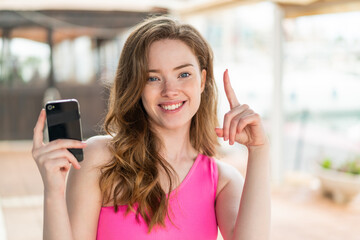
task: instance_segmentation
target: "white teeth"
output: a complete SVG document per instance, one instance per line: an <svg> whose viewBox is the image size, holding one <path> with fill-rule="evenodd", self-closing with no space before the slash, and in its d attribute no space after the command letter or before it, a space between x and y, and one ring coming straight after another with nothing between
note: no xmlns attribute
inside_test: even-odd
<svg viewBox="0 0 360 240"><path fill-rule="evenodd" d="M180 103L171 105L161 105L162 108L166 110L174 110L178 108L183 105L183 102Z"/></svg>

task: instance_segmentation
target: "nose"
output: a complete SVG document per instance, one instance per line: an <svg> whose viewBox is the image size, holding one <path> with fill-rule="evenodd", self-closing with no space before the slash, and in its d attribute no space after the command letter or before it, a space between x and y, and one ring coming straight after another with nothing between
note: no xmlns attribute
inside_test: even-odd
<svg viewBox="0 0 360 240"><path fill-rule="evenodd" d="M176 81L169 80L165 80L163 83L163 87L161 92L162 96L162 97L173 98L178 96L179 94L179 89L177 83L176 85Z"/></svg>

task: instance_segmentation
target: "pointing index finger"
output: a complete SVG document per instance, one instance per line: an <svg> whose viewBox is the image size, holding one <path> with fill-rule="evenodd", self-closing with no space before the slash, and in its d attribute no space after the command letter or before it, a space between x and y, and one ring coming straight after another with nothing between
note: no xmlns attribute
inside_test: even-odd
<svg viewBox="0 0 360 240"><path fill-rule="evenodd" d="M225 70L223 78L224 84L224 89L228 100L230 105L231 110L232 109L240 105L237 99L234 91L231 85L228 73L228 69Z"/></svg>

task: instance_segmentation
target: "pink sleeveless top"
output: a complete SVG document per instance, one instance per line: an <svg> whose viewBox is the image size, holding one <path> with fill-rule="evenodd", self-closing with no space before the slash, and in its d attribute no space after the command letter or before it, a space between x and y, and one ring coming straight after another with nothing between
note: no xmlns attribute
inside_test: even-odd
<svg viewBox="0 0 360 240"><path fill-rule="evenodd" d="M130 212L125 216L127 206L123 205L119 206L119 210L116 214L113 207L102 207L100 211L97 234L97 240L118 240L122 239L129 240L141 240L145 239L156 240L175 240L179 239L184 240L192 239L201 240L216 240L218 232L215 210L215 202L218 177L218 173L217 166L214 159L204 155L199 154L196 159L187 175L180 185L175 190L171 192L169 201L170 209L169 213L170 217L165 219L166 227L155 226L152 231L148 234L148 228L141 215L137 221L135 212Z"/></svg>

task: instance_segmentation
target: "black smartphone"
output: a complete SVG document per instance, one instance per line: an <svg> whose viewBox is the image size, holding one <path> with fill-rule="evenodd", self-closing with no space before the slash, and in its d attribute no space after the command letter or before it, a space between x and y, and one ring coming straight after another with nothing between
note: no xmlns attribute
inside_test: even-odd
<svg viewBox="0 0 360 240"><path fill-rule="evenodd" d="M80 112L79 102L75 99L64 99L62 100L50 101L46 103L45 107L46 111L48 132L49 138L49 142L57 139L73 139L77 140L82 141L82 134ZM80 163L83 159L83 153L82 149L74 149L70 148L69 150L76 158Z"/></svg>

